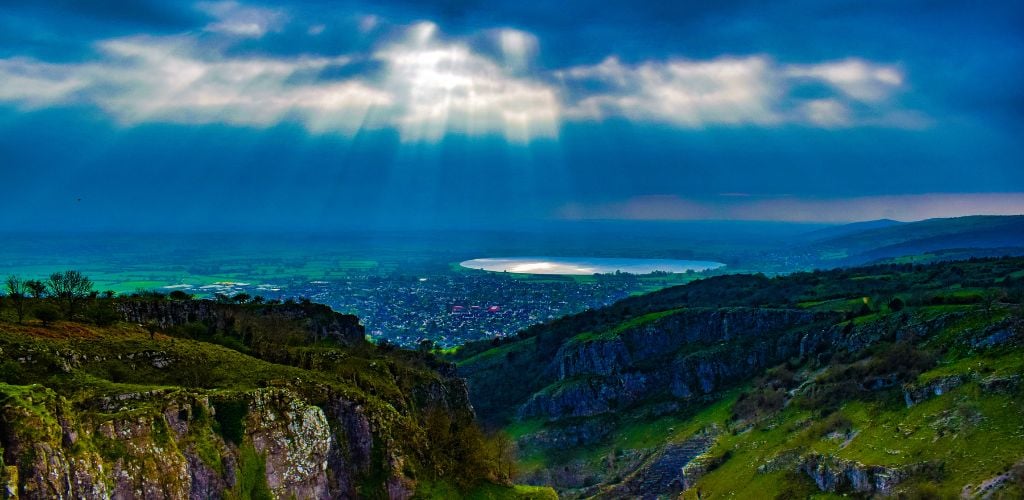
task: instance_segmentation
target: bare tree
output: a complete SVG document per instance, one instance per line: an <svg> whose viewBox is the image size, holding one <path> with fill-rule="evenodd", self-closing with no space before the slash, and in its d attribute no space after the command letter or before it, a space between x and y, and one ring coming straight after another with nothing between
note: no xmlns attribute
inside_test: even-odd
<svg viewBox="0 0 1024 500"><path fill-rule="evenodd" d="M39 280L29 280L25 282L25 286L27 287L33 298L38 299L42 298L45 293L47 288L45 283Z"/></svg>
<svg viewBox="0 0 1024 500"><path fill-rule="evenodd" d="M10 275L6 281L7 294L11 303L14 307L17 317L18 323L22 323L25 314L26 300L28 292L25 282L15 275Z"/></svg>
<svg viewBox="0 0 1024 500"><path fill-rule="evenodd" d="M78 271L68 270L61 273L53 273L50 277L47 284L50 294L64 305L66 319L72 319L74 315L76 306L80 301L89 296L93 286L92 282Z"/></svg>

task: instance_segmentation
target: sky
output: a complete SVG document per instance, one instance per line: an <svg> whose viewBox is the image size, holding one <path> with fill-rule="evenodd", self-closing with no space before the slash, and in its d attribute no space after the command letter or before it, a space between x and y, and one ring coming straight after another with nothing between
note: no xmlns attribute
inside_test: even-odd
<svg viewBox="0 0 1024 500"><path fill-rule="evenodd" d="M1024 208L1024 5L1014 1L873 0L528 2L499 0L365 2L117 1L92 0L0 1L0 230L172 230L493 227L584 220L758 220L837 223L884 218L911 220L972 214L1021 214Z"/></svg>

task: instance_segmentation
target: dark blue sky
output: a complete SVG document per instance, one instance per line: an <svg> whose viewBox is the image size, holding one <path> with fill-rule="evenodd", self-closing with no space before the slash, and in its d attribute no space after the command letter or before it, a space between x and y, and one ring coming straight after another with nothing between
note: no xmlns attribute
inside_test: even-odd
<svg viewBox="0 0 1024 500"><path fill-rule="evenodd" d="M5 200L0 229L221 229L387 227L526 224L565 219L718 219L828 221L1024 212L1024 7L1019 2L873 1L567 2L469 1L423 2L251 2L85 1L0 2L0 171Z"/></svg>

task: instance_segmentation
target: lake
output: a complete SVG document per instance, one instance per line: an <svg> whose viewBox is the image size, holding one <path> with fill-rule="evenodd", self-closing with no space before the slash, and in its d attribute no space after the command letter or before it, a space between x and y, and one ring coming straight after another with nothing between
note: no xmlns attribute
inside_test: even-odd
<svg viewBox="0 0 1024 500"><path fill-rule="evenodd" d="M461 267L488 271L530 274L571 275L588 275L598 273L613 273L617 271L634 274L648 274L655 271L682 273L689 271L697 272L721 267L725 264L709 261L662 259L623 258L554 257L542 257L533 257L483 258L467 260L460 263Z"/></svg>

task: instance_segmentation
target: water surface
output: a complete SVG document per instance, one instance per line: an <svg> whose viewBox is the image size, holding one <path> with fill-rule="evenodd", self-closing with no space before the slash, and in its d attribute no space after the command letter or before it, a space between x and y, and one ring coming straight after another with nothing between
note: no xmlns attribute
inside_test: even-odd
<svg viewBox="0 0 1024 500"><path fill-rule="evenodd" d="M666 259L610 258L569 257L513 257L472 259L459 263L463 267L487 271L531 274L586 275L598 273L613 273L617 271L634 274L647 274L657 271L676 273L697 272L721 267L725 265L719 262Z"/></svg>

